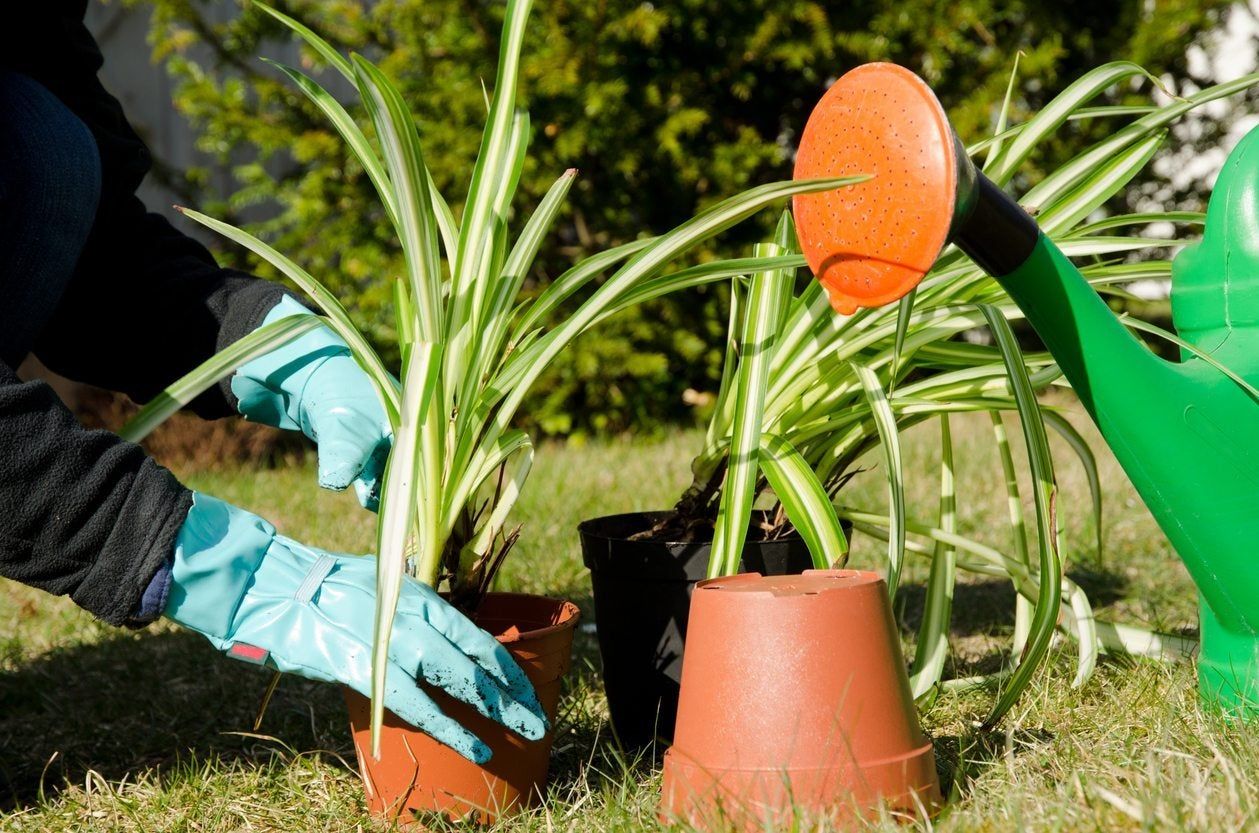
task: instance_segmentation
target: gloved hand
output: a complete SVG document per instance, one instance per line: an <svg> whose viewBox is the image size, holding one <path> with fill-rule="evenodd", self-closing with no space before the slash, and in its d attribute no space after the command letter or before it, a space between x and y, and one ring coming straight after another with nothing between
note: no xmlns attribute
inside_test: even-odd
<svg viewBox="0 0 1259 833"><path fill-rule="evenodd" d="M342 683L365 695L370 695L371 652L376 558L327 554L276 534L275 528L260 517L198 492L177 540L164 616L203 635L226 655L317 680ZM432 589L407 577L403 585L390 647L385 697L386 708L473 761L484 763L492 753L477 737L443 713L416 682L421 678L527 739L540 739L547 729L546 718L530 682L503 646L440 598Z"/></svg>
<svg viewBox="0 0 1259 833"><path fill-rule="evenodd" d="M319 485L341 491L353 483L362 506L375 510L378 506L380 482L392 439L391 428L372 381L352 357L347 344L328 327L319 327L278 349L240 367L230 381L231 389L238 399L238 410L249 420L284 429L300 430L318 444ZM263 325L294 315L305 315L311 312L287 296L264 317Z"/></svg>

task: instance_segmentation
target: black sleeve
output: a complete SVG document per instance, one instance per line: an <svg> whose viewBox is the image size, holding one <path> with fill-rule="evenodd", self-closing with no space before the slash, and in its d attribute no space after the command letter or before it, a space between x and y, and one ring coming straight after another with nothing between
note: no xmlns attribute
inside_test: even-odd
<svg viewBox="0 0 1259 833"><path fill-rule="evenodd" d="M209 357L257 328L285 293L281 287L216 265L205 248L172 228L161 216L145 213L135 198L116 212L121 218L98 220L75 275L54 315L35 344L34 351L49 368L70 379L125 393L134 401L144 403ZM193 401L189 407L204 418L217 418L235 414L235 400L226 379Z"/></svg>
<svg viewBox="0 0 1259 833"><path fill-rule="evenodd" d="M236 271L221 269L203 246L177 230L161 216L148 212L134 193L152 164L148 151L126 120L118 102L106 92L97 77L103 57L82 21L84 2L73 0L47 0L43 3L21 5L40 18L25 26L26 43L9 42L15 49L2 59L41 82L88 126L100 150L102 176L100 205L95 224L63 300L34 350L51 369L72 379L123 392L142 403L224 347L253 330L284 293L283 288ZM234 400L226 381L194 401L192 409L204 417L234 414Z"/></svg>
<svg viewBox="0 0 1259 833"><path fill-rule="evenodd" d="M0 363L0 500L0 575L60 595L68 595L79 605L110 624L124 624L135 609L150 580L174 550L175 540L192 502L191 492L137 447L108 432L84 430L45 382L20 382L9 366Z"/></svg>

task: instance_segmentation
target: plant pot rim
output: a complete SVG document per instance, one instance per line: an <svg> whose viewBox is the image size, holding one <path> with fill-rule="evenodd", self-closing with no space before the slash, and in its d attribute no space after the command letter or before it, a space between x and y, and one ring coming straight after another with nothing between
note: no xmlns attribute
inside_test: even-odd
<svg viewBox="0 0 1259 833"><path fill-rule="evenodd" d="M823 569L806 569L800 575L765 576L758 572L748 572L702 580L695 586L696 591L729 591L748 594L761 594L779 597L823 594L846 591L858 586L885 583L881 573L869 570L843 568Z"/></svg>
<svg viewBox="0 0 1259 833"><path fill-rule="evenodd" d="M655 520L671 514L674 510L646 510L609 514L586 519L578 523L577 530L580 535L592 539L607 541L626 542L634 545L674 547L711 546L711 540L642 539L631 541L628 537L609 534L600 529L599 525L615 521L641 518ZM803 540L796 530L790 533L770 540L750 540L747 542L761 545L795 542ZM753 514L767 512L759 509L753 510Z"/></svg>
<svg viewBox="0 0 1259 833"><path fill-rule="evenodd" d="M665 760L671 760L673 765L696 769L714 777L720 774L802 773L800 774L832 772L848 767L857 770L870 770L934 755L934 742L926 738L922 744L901 752L871 760L856 760L824 765L799 765L787 764L771 766L712 766L701 763L696 758L677 746L672 746L664 752Z"/></svg>
<svg viewBox="0 0 1259 833"><path fill-rule="evenodd" d="M581 615L580 608L570 600L560 599L545 595L519 592L491 591L485 598L545 600L554 603L558 611L558 621L542 627L522 630L509 634L495 635L495 639L505 645L528 639L532 639L571 629L576 621ZM474 614L473 621L477 622Z"/></svg>

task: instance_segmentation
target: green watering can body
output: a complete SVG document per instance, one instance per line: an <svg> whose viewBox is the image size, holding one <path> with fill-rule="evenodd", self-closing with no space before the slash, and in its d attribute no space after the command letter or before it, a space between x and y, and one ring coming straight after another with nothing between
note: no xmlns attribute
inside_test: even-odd
<svg viewBox="0 0 1259 833"><path fill-rule="evenodd" d="M1191 351L1184 351L1179 364L1154 355L1132 335L1070 262L1040 234L1023 264L997 278L1024 312L1057 361L1144 501L1184 562L1201 592L1201 641L1198 665L1201 697L1230 710L1259 714L1259 403L1243 387ZM1173 262L1172 310L1180 337L1259 388L1259 130L1251 132L1229 156L1211 197L1203 241L1185 248Z"/></svg>

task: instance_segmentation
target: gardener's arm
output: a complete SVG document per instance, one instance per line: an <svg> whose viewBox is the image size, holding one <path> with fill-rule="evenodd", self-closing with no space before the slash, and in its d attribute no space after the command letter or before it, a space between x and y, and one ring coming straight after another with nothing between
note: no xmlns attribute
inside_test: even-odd
<svg viewBox="0 0 1259 833"><path fill-rule="evenodd" d="M282 536L264 519L203 494L193 494L137 447L107 432L84 430L45 382L21 382L9 366L0 362L0 575L71 599L108 623L140 625L161 615L200 634L228 655L313 679L340 683L369 694L376 559L325 553ZM390 710L466 756L484 762L489 748L439 709L417 682L423 679L527 738L538 739L546 730L546 719L527 678L500 644L423 585L407 579L401 591L386 681L385 704Z"/></svg>
<svg viewBox="0 0 1259 833"><path fill-rule="evenodd" d="M118 101L105 90L98 77L104 59L82 20L86 3L62 0L15 6L16 21L0 35L1 64L45 87L90 133L100 160L99 206L92 227L79 253L74 275L35 349L46 364L69 378L124 392L142 403L219 349L253 330L285 294L283 289L237 271L220 269L204 246L177 231L161 216L148 212L135 193L152 166L149 152L128 122ZM222 417L236 412L230 385L225 382L193 403L194 411L206 417Z"/></svg>
<svg viewBox="0 0 1259 833"><path fill-rule="evenodd" d="M109 624L122 624L133 614L146 587L173 551L176 536L192 502L192 494L138 448L109 433L83 429L45 382L20 382L8 365L0 366L0 575L70 598Z"/></svg>
<svg viewBox="0 0 1259 833"><path fill-rule="evenodd" d="M10 39L3 61L50 90L90 132L100 159L100 204L69 283L34 350L50 368L72 379L123 392L143 403L207 358L271 320L308 311L280 287L235 270L220 268L206 248L145 208L134 192L151 167L148 151L128 123L118 102L105 91L97 77L102 55L81 21L82 4L54 3L20 6L19 15L33 16L19 40L0 34L0 45ZM364 504L371 506L390 443L390 428L373 386L352 359L346 346L326 329L309 333L275 354L245 367L196 399L189 407L206 418L240 414L261 423L303 432L319 443L319 479L322 486L341 490L354 483Z"/></svg>

